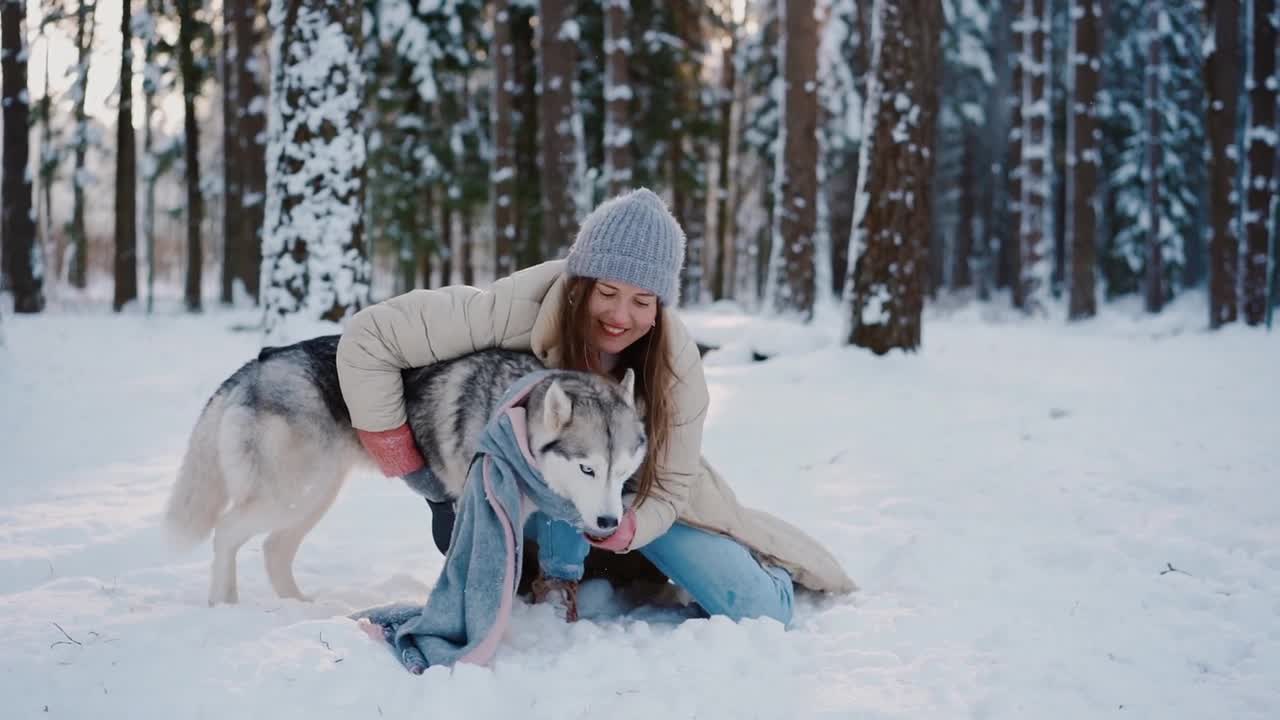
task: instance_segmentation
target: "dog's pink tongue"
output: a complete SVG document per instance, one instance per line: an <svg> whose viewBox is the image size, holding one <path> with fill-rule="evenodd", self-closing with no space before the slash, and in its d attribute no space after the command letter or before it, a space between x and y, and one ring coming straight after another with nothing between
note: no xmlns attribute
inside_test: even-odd
<svg viewBox="0 0 1280 720"><path fill-rule="evenodd" d="M532 455L528 443L527 421L526 408L521 406L507 408L506 412L509 418L520 450L530 467L537 469L537 464Z"/></svg>

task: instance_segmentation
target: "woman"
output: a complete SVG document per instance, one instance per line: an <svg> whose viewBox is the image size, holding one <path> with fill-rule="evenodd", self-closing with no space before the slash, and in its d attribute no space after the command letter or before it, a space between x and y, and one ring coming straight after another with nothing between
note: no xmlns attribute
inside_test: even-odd
<svg viewBox="0 0 1280 720"><path fill-rule="evenodd" d="M620 377L627 367L635 370L637 398L642 398L649 444L645 461L632 482L636 496L615 533L603 541L592 540L562 523L549 523L535 515L525 532L537 537L543 581L534 594L560 593L569 620L575 616L575 591L590 544L615 553L639 552L688 593L706 612L736 619L767 616L789 624L795 584L822 592L851 592L855 586L827 550L797 528L767 514L742 508L723 479L699 455L709 398L698 348L675 312L684 253L684 233L661 199L644 188L607 200L587 216L565 261L549 261L498 280L487 291L465 286L413 291L364 309L352 318L338 346L337 359L341 388L362 442L388 477L418 471L425 464L406 424L401 371L492 347L531 351L548 367L593 371ZM452 524L447 508L433 507L438 531Z"/></svg>

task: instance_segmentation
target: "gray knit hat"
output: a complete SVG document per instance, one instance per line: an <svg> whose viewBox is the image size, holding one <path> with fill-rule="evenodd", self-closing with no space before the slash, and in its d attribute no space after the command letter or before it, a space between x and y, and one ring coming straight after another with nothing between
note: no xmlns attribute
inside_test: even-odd
<svg viewBox="0 0 1280 720"><path fill-rule="evenodd" d="M567 270L570 275L623 282L651 291L667 306L674 306L679 299L679 277L685 254L685 237L682 229L661 198L648 189L640 188L621 194L603 202L585 218L567 257Z"/></svg>

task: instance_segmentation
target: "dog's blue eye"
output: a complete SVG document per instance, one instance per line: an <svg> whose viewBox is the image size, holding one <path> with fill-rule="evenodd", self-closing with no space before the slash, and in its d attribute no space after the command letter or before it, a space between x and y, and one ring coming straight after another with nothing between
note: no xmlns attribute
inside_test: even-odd
<svg viewBox="0 0 1280 720"><path fill-rule="evenodd" d="M593 468L580 463L580 471L585 475L594 477L595 473Z"/></svg>

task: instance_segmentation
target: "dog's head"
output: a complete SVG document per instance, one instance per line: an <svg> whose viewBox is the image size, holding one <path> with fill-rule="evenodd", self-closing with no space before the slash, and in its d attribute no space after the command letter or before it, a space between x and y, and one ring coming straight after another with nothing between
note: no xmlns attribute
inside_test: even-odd
<svg viewBox="0 0 1280 720"><path fill-rule="evenodd" d="M528 406L528 428L530 448L549 488L573 504L582 518L587 532L596 537L607 537L617 528L623 513L622 493L624 484L639 468L645 457L647 442L643 424L636 409L634 394L634 374L629 369L620 385L596 374L565 371L556 373L531 394Z"/></svg>

